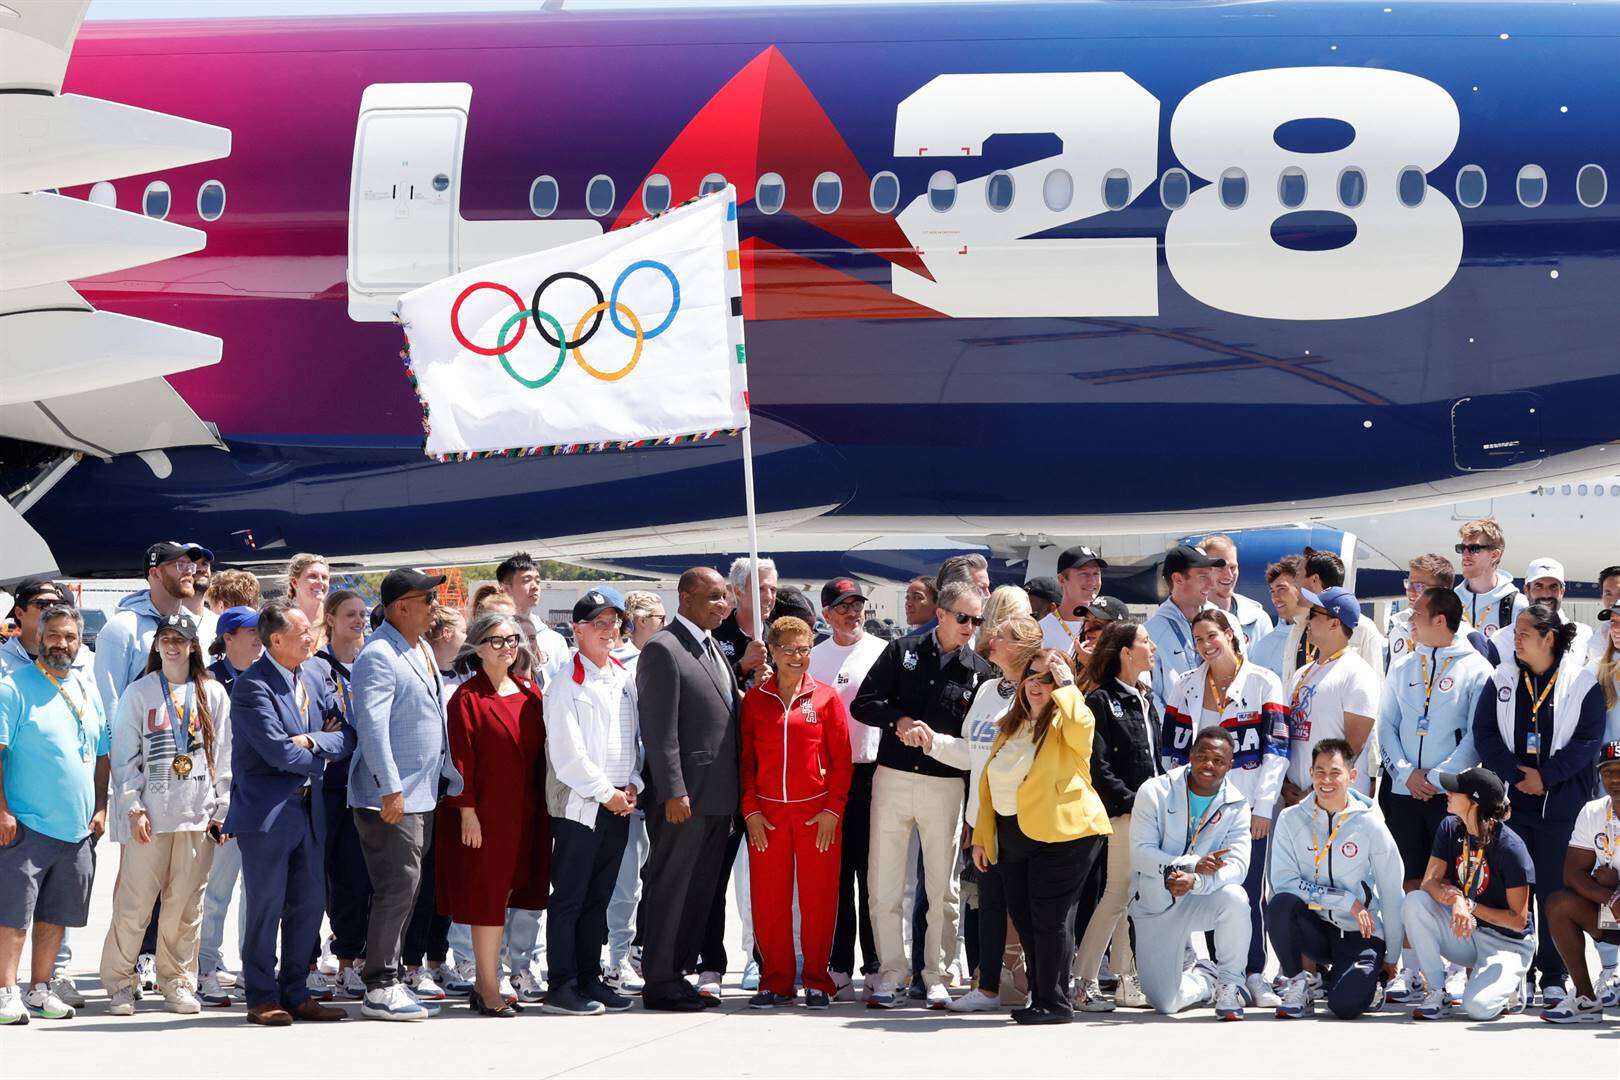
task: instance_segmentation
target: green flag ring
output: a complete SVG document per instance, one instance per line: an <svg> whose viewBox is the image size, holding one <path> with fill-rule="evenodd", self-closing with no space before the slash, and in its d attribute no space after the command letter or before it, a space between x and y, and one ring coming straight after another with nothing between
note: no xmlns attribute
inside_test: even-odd
<svg viewBox="0 0 1620 1080"><path fill-rule="evenodd" d="M525 309L508 318L499 329L497 348L504 349L508 334L513 327L521 324L532 315L537 321L544 320L555 330L559 344L556 361L550 371L540 378L531 380L518 373L509 362L509 350L501 352L499 356L502 367L517 382L527 388L534 389L543 387L555 377L565 362L567 350L563 343L563 328L558 320L547 312Z"/></svg>

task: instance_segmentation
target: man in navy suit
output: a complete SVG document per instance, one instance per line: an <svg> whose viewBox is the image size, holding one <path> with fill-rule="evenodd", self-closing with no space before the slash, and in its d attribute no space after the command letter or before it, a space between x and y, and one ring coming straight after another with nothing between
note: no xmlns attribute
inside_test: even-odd
<svg viewBox="0 0 1620 1080"><path fill-rule="evenodd" d="M300 669L313 650L313 633L306 616L289 600L274 600L262 607L257 629L267 651L236 679L231 696L233 790L224 830L241 844L246 930L243 942L243 972L250 1023L284 1027L294 1020L331 1021L346 1019L345 1011L313 1001L306 986L307 964L316 944L324 906L323 852L325 823L318 786L327 762L351 754L356 740L323 681ZM281 943L279 973L276 968L278 935Z"/></svg>

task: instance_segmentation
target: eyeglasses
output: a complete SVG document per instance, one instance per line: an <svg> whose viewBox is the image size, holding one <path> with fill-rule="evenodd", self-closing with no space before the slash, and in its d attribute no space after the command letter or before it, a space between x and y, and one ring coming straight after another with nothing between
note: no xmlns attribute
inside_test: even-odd
<svg viewBox="0 0 1620 1080"><path fill-rule="evenodd" d="M174 560L169 564L175 568L176 572L181 574L194 573L197 568L198 564L190 559L181 558Z"/></svg>
<svg viewBox="0 0 1620 1080"><path fill-rule="evenodd" d="M1416 595L1422 595L1429 586L1426 583L1414 581L1410 578L1403 580L1403 589Z"/></svg>
<svg viewBox="0 0 1620 1080"><path fill-rule="evenodd" d="M498 651L517 648L523 642L522 634L502 635L492 635L482 640L481 644L488 645Z"/></svg>
<svg viewBox="0 0 1620 1080"><path fill-rule="evenodd" d="M985 620L981 617L948 610L947 614L953 615L958 625L966 625L970 624L976 627L982 626Z"/></svg>
<svg viewBox="0 0 1620 1080"><path fill-rule="evenodd" d="M1459 543L1454 546L1454 551L1459 554L1477 554L1496 550L1492 545L1475 543Z"/></svg>
<svg viewBox="0 0 1620 1080"><path fill-rule="evenodd" d="M803 657L808 656L811 651L811 647L807 646L773 646L773 649L779 654L790 657Z"/></svg>
<svg viewBox="0 0 1620 1080"><path fill-rule="evenodd" d="M599 618L591 621L588 625L595 630L606 632L616 632L620 627L620 620L615 616L608 619L603 619Z"/></svg>

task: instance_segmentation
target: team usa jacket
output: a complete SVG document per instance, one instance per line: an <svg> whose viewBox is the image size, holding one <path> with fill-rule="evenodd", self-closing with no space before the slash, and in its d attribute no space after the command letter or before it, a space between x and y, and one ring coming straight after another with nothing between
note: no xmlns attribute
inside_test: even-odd
<svg viewBox="0 0 1620 1080"><path fill-rule="evenodd" d="M1488 638L1502 628L1511 626L1518 615L1529 606L1528 598L1515 586L1511 576L1498 570L1492 589L1485 593L1475 593L1469 587L1466 580L1458 580L1454 589L1462 603L1464 621Z"/></svg>
<svg viewBox="0 0 1620 1080"><path fill-rule="evenodd" d="M789 707L779 698L776 674L748 691L743 700L740 719L741 811L744 817L761 812L760 802L793 803L824 801L822 807L843 819L853 772L848 712L835 690L805 673Z"/></svg>
<svg viewBox="0 0 1620 1080"><path fill-rule="evenodd" d="M1482 762L1507 785L1514 814L1534 815L1546 820L1572 822L1593 793L1594 769L1605 728L1604 699L1594 671L1584 663L1586 656L1571 647L1556 670L1557 681L1551 692L1551 714L1544 707L1536 724L1532 725L1529 686L1541 692L1547 683L1528 674L1511 655L1495 671L1476 707L1473 728L1475 745ZM1514 786L1524 778L1522 764L1527 757L1539 771L1545 791L1536 796ZM1529 734L1534 731L1538 745L1536 754L1529 753Z"/></svg>
<svg viewBox="0 0 1620 1080"><path fill-rule="evenodd" d="M1319 807L1314 793L1278 815L1269 848L1269 880L1274 894L1290 893L1306 900L1321 916L1342 931L1360 933L1351 908L1359 899L1375 920L1375 934L1383 939L1391 956L1404 940L1402 923L1404 869L1396 844L1377 808L1367 796L1351 790L1347 807L1333 814Z"/></svg>
<svg viewBox="0 0 1620 1080"><path fill-rule="evenodd" d="M1253 813L1273 818L1289 759L1288 706L1278 677L1269 670L1246 661L1241 664L1227 694L1219 725L1233 734L1238 744L1227 779L1247 800ZM1190 747L1202 723L1203 701L1208 665L1204 663L1179 678L1167 701L1160 751L1168 768L1187 764Z"/></svg>
<svg viewBox="0 0 1620 1080"><path fill-rule="evenodd" d="M1191 821L1187 766L1182 766L1145 783L1137 792L1132 812L1130 838L1134 877L1131 913L1139 917L1165 914L1176 903L1165 884L1165 874L1171 868L1191 871L1201 856L1225 848L1224 867L1212 874L1200 874L1190 896L1210 894L1231 883L1241 886L1247 875L1251 844L1251 815L1248 803L1232 782L1232 772L1223 781L1201 822Z"/></svg>
<svg viewBox="0 0 1620 1080"><path fill-rule="evenodd" d="M1407 782L1414 770L1460 772L1478 763L1472 730L1476 706L1485 685L1491 680L1491 666L1465 638L1458 638L1450 645L1437 649L1420 645L1398 654L1386 677L1377 723L1378 745L1393 795L1410 797Z"/></svg>

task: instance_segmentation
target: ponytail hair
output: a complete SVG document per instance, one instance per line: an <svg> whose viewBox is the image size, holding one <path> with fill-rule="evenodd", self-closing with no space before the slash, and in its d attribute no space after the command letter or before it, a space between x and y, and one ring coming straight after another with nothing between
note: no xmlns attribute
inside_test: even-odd
<svg viewBox="0 0 1620 1080"><path fill-rule="evenodd" d="M1563 621L1555 608L1543 603L1536 603L1529 606L1522 614L1529 616L1532 622L1532 629L1541 634L1550 635L1554 666L1561 665L1566 655L1573 644L1578 633L1578 628L1575 623Z"/></svg>

